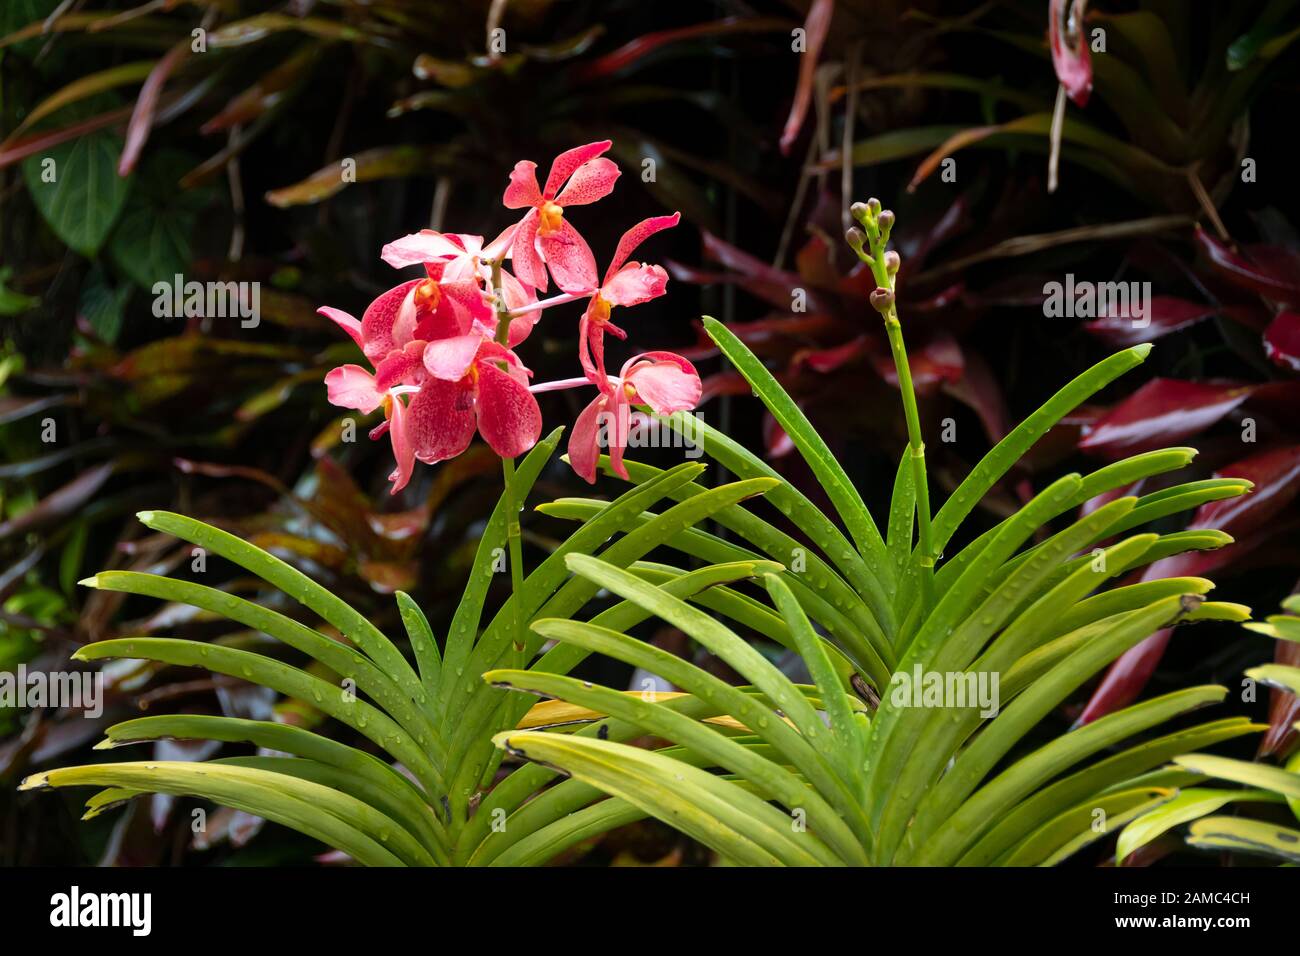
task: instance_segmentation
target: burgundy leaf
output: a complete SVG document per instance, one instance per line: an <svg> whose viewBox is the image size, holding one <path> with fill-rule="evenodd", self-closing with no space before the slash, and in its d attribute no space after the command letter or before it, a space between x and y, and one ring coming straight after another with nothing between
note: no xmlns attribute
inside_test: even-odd
<svg viewBox="0 0 1300 956"><path fill-rule="evenodd" d="M1150 299L1147 315L1133 316L1127 308L1105 315L1085 324L1086 330L1117 347L1126 347L1152 341L1215 315L1214 307L1170 296L1155 296Z"/></svg>
<svg viewBox="0 0 1300 956"><path fill-rule="evenodd" d="M780 139L780 148L783 155L788 155L801 130L811 102L816 68L834 12L834 0L813 0L804 25L806 48L800 55L799 77L793 103Z"/></svg>
<svg viewBox="0 0 1300 956"><path fill-rule="evenodd" d="M1233 284L1287 305L1300 305L1300 259L1290 250L1275 246L1257 246L1239 253L1198 226L1195 235L1196 242L1220 275Z"/></svg>
<svg viewBox="0 0 1300 956"><path fill-rule="evenodd" d="M1157 378L1147 383L1084 430L1084 436L1078 444L1081 449L1115 460L1134 454L1176 444L1218 422L1250 396L1251 388L1238 385L1199 383L1175 379Z"/></svg>
<svg viewBox="0 0 1300 956"><path fill-rule="evenodd" d="M1265 350L1269 358L1277 364L1295 371L1300 371L1300 312L1284 311L1275 317L1264 333Z"/></svg>

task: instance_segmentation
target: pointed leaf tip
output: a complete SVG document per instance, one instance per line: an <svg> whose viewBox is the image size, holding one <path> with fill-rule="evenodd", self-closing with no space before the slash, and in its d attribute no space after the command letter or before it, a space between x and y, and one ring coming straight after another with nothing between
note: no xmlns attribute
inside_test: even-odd
<svg viewBox="0 0 1300 956"><path fill-rule="evenodd" d="M94 575L82 579L77 582L79 586L90 588L98 588L98 575Z"/></svg>
<svg viewBox="0 0 1300 956"><path fill-rule="evenodd" d="M155 518L156 512L149 510L136 512L137 519L146 525L150 525Z"/></svg>
<svg viewBox="0 0 1300 956"><path fill-rule="evenodd" d="M1145 360L1151 351L1153 346L1152 343L1143 343L1132 347L1131 351L1141 360Z"/></svg>

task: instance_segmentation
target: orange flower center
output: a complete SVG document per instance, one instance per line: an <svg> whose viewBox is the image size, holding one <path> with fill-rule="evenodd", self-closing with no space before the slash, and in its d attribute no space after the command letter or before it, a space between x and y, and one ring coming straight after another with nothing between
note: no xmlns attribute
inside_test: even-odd
<svg viewBox="0 0 1300 956"><path fill-rule="evenodd" d="M417 309L433 311L438 308L441 298L440 284L435 280L430 278L422 281L415 289L414 300Z"/></svg>
<svg viewBox="0 0 1300 956"><path fill-rule="evenodd" d="M601 296L597 295L593 300L589 314L590 320L600 324L609 321L612 307L612 304Z"/></svg>
<svg viewBox="0 0 1300 956"><path fill-rule="evenodd" d="M563 225L563 218L564 212L563 208L553 201L547 201L540 207L539 214L540 221L538 232L542 237L547 237L559 232Z"/></svg>
<svg viewBox="0 0 1300 956"><path fill-rule="evenodd" d="M634 400L636 397L636 391L634 386L630 383L625 382L623 385L623 389L626 397L630 400Z"/></svg>

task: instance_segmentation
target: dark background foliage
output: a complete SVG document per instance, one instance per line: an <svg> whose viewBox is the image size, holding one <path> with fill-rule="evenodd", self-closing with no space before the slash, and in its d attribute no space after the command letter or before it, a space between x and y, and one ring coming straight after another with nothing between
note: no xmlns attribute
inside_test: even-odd
<svg viewBox="0 0 1300 956"><path fill-rule="evenodd" d="M1048 2L741 2L313 0L151 3L8 0L0 19L0 459L0 667L62 667L77 644L115 634L208 627L200 618L75 587L77 578L106 567L164 570L192 559L174 540L147 535L131 516L142 507L187 511L273 548L390 625L393 589L411 590L436 622L446 622L498 483L495 460L477 447L457 461L422 470L401 497L388 497L385 443L343 444L320 378L354 350L314 309L325 303L356 313L397 279L377 256L383 242L425 226L492 236L511 220L498 202L511 165L608 136L624 173L612 198L574 215L603 265L624 227L675 208L684 222L639 253L673 271L669 294L629 317L630 349L679 348L706 374L705 416L799 476L777 430L697 332L700 313L719 316L770 363L881 509L905 440L885 341L840 236L846 202L875 194L898 212L902 305L939 493L951 488L988 447L1063 382L1119 345L1155 340L1153 358L1045 440L990 500L990 522L1060 473L1166 443L1199 446L1198 472L1247 475L1258 487L1245 504L1212 505L1169 524L1218 523L1240 544L1173 573L1214 573L1223 598L1270 612L1296 579L1300 268L1290 156L1296 83L1295 3L1149 0L1096 4L1085 25L1105 32L1088 104L1067 106L1056 191L1048 192L1049 126L1058 88L1047 46ZM188 814L165 799L81 826L74 804L12 793L21 773L85 750L106 724L152 706L320 722L307 702L268 698L236 681L154 669L110 672L107 710L97 722L57 710L0 712L0 862L283 862L310 859L318 847L238 813L213 813L203 846L192 841ZM1212 679L1236 686L1241 667L1273 655L1266 643L1205 624L1169 648L1144 644L1057 722L1097 716L1140 694ZM1070 274L1087 281L1150 281L1158 300L1143 334L1115 315L1089 321L1045 317L1044 284ZM262 323L155 317L152 284L173 277L261 282ZM647 823L574 856L587 862L698 862L700 850ZM576 313L557 308L537 329L526 357L540 379L573 375ZM1273 699L1265 753L1286 750L1295 700ZM545 399L547 423L571 422L578 406L564 393ZM56 157L64 200L41 188L41 159ZM540 490L571 494L574 476L556 469ZM541 550L561 529L532 521L530 544ZM505 29L505 52L489 54L492 26ZM807 23L807 52L792 51L792 31ZM358 182L343 184L338 163L355 159ZM692 655L681 635L662 633L664 645ZM222 568L231 589L254 587Z"/></svg>

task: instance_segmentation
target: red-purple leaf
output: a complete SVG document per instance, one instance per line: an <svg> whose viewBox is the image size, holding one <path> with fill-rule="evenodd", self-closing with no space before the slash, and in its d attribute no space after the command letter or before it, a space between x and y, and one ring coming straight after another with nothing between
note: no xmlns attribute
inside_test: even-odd
<svg viewBox="0 0 1300 956"><path fill-rule="evenodd" d="M793 103L780 139L780 148L783 155L788 155L801 130L811 101L817 64L834 12L834 0L813 0L804 25L805 47L800 54L799 77Z"/></svg>
<svg viewBox="0 0 1300 956"><path fill-rule="evenodd" d="M1078 444L1081 449L1115 460L1134 454L1176 444L1216 423L1246 400L1252 392L1249 387L1225 384L1206 384L1174 379L1156 378L1146 384L1085 429L1084 436Z"/></svg>
<svg viewBox="0 0 1300 956"><path fill-rule="evenodd" d="M1300 371L1300 312L1284 311L1275 317L1264 333L1264 345L1268 357L1277 364L1295 371Z"/></svg>
<svg viewBox="0 0 1300 956"><path fill-rule="evenodd" d="M1220 275L1233 284L1287 305L1300 305L1300 258L1291 250L1275 246L1257 246L1237 252L1198 226L1195 235L1196 242Z"/></svg>
<svg viewBox="0 0 1300 956"><path fill-rule="evenodd" d="M118 176L127 177L134 169L154 122L163 87L171 74L179 64L191 52L191 40L187 38L169 49L158 61L143 84L127 127L125 142L118 168Z"/></svg>
<svg viewBox="0 0 1300 956"><path fill-rule="evenodd" d="M1087 330L1115 347L1126 347L1152 341L1215 315L1214 307L1170 296L1155 296L1150 299L1147 315L1134 316L1127 307L1084 324Z"/></svg>

